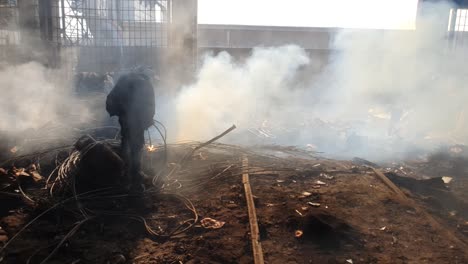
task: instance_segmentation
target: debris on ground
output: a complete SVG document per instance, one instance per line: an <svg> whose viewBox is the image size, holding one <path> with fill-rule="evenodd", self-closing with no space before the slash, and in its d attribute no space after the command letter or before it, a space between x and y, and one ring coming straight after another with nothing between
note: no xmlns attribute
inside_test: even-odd
<svg viewBox="0 0 468 264"><path fill-rule="evenodd" d="M409 206L396 199L394 193L366 168L353 162L327 159L292 148L279 146L252 148L215 143L203 146L203 158L195 158L202 143L190 142L168 145L166 163L163 144L152 142L156 150L144 152L144 172L164 184L157 188L152 184L153 178L147 179L147 189L137 197L117 188L121 184L119 159L119 142L115 140L90 140L85 138L84 142L51 151L41 151L39 156L12 159L11 154L0 162L1 209L0 224L4 230L0 235L5 242L0 254L4 258L3 263L40 263L46 260L53 263L253 263L253 257L249 239L250 235L249 217L241 178L243 173L249 173L265 261L269 263L307 263L312 259L318 263L409 263L468 263L467 250L454 245L446 233L433 229L426 218ZM436 178L448 175L453 178L449 189L442 179L424 179L427 163L417 165L397 164L389 166L386 176L419 204L423 204L438 221L460 239L468 238L467 210L463 197L464 180L460 175L445 171ZM25 178L20 191L14 170ZM242 168L241 155L247 155L250 167ZM45 178L35 182L33 171ZM160 162L159 173L152 168L155 162ZM217 219L229 219L227 224ZM97 162L104 160L111 166Z"/></svg>
<svg viewBox="0 0 468 264"><path fill-rule="evenodd" d="M1 226L0 229L0 244L5 244L9 239L7 234L3 228Z"/></svg>
<svg viewBox="0 0 468 264"><path fill-rule="evenodd" d="M124 255L120 254L116 254L112 256L107 262L109 264L123 264L127 262L127 260Z"/></svg>
<svg viewBox="0 0 468 264"><path fill-rule="evenodd" d="M379 166L375 163L369 161L361 158L356 157L352 159L353 163L357 165L373 167L374 168L378 168Z"/></svg>
<svg viewBox="0 0 468 264"><path fill-rule="evenodd" d="M453 179L453 177L445 176L444 176L441 178L442 180L445 184L449 184Z"/></svg>
<svg viewBox="0 0 468 264"><path fill-rule="evenodd" d="M205 218L200 221L200 222L202 226L203 227L207 229L218 229L224 226L225 222L216 220L211 218Z"/></svg>
<svg viewBox="0 0 468 264"><path fill-rule="evenodd" d="M326 179L330 180L334 179L334 176L333 175L329 175L325 173L321 173L320 176L325 178Z"/></svg>
<svg viewBox="0 0 468 264"><path fill-rule="evenodd" d="M302 237L303 233L303 231L301 230L296 230L295 233L295 237L298 238Z"/></svg>
<svg viewBox="0 0 468 264"><path fill-rule="evenodd" d="M314 183L317 185L326 185L326 183L322 181L318 180Z"/></svg>

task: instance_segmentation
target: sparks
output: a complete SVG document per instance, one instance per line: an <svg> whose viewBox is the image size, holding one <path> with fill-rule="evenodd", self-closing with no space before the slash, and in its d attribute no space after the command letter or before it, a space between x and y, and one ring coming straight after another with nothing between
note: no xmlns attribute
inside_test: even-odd
<svg viewBox="0 0 468 264"><path fill-rule="evenodd" d="M157 149L157 147L153 145L148 145L147 147L147 151L150 152L155 152Z"/></svg>

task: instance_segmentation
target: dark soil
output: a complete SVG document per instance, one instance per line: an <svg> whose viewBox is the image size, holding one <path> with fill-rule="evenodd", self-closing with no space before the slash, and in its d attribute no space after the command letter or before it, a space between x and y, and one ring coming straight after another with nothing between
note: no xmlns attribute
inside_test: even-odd
<svg viewBox="0 0 468 264"><path fill-rule="evenodd" d="M248 170L255 202L265 263L420 263L468 263L467 247L461 247L430 226L428 220L410 207L401 204L389 188L380 181L366 166L346 161L327 160L290 148L275 147L256 150L218 144L214 144L197 152L166 181L162 193L147 191L143 197L115 197L109 202L93 200L94 210L107 210L118 214L98 217L88 221L69 237L47 263L253 263L248 213L242 181L242 156L246 156L249 161ZM77 223L77 219L83 219L76 209L74 202L53 210L35 222L2 252L5 263L41 263ZM10 240L26 223L55 203L49 200L47 191L39 184L24 190L33 197L42 197L41 202L31 206L20 197L2 198L0 225ZM427 208L443 226L464 240L467 220L461 211L455 215L447 214L444 202L432 208L424 199L428 195L411 189L420 182L400 185L411 198ZM208 217L227 223L219 229L205 229L198 222L185 232L167 238L149 234L140 220L145 218L148 226L162 234L168 234L194 217L182 200L176 197L187 197L196 209L199 220ZM169 145L169 167L175 166L194 144ZM148 175L162 168L149 168L162 158L162 150L144 156ZM446 189L456 199L462 198ZM296 237L296 231L301 231L303 235ZM466 206L451 210L466 210ZM434 195L436 201L443 198ZM44 176L49 171L41 171Z"/></svg>

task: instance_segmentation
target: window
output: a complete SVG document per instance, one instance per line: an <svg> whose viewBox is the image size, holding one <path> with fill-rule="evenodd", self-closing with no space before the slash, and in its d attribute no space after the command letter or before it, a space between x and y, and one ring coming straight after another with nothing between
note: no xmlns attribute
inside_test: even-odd
<svg viewBox="0 0 468 264"><path fill-rule="evenodd" d="M468 31L468 9L451 9L450 12L448 28L449 31L453 31L462 32Z"/></svg>

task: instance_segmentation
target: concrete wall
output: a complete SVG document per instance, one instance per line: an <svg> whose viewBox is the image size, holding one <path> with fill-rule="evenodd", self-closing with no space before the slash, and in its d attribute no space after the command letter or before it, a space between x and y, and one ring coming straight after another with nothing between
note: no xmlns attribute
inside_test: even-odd
<svg viewBox="0 0 468 264"><path fill-rule="evenodd" d="M244 26L222 25L198 25L198 47L202 49L211 48L228 48L237 49L252 48L258 46L279 46L289 44L296 44L306 49L329 49L330 38L337 29L315 28L272 27L262 26Z"/></svg>
<svg viewBox="0 0 468 264"><path fill-rule="evenodd" d="M216 54L223 51L226 51L238 60L242 60L249 56L254 47L264 47L279 46L291 44L297 45L305 49L311 59L309 70L313 72L320 72L323 68L338 51L334 47L334 39L337 33L345 29L329 28L310 28L251 26L221 25L198 25L198 41L199 63L203 57L203 54L210 53ZM353 35L380 34L406 34L412 34L412 31L377 30L367 29L354 29L350 31Z"/></svg>

